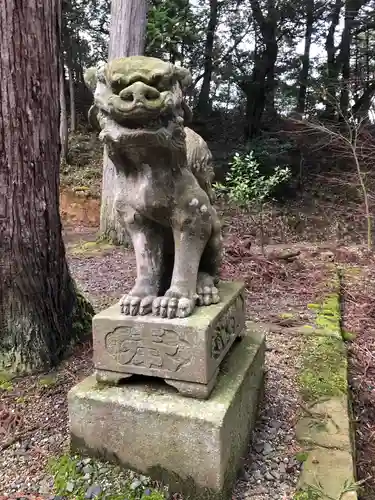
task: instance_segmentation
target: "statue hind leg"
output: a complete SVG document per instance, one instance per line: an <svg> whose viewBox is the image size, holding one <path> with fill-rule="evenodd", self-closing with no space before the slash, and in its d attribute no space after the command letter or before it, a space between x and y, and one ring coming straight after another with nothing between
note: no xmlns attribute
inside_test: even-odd
<svg viewBox="0 0 375 500"><path fill-rule="evenodd" d="M222 249L222 239L220 222L215 209L212 206L212 231L201 258L198 274L197 287L198 301L199 305L210 305L214 303L218 303L220 300L219 292L216 286L219 280L219 272L221 263Z"/></svg>

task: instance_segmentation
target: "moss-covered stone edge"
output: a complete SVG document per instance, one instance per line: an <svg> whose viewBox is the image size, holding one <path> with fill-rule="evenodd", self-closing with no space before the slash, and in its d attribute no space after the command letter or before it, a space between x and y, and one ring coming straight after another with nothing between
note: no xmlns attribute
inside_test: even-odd
<svg viewBox="0 0 375 500"><path fill-rule="evenodd" d="M318 401L332 398L346 396L348 403L348 417L352 416L347 374L348 367L347 352L345 341L353 339L352 335L342 329L341 302L341 290L342 270L335 265L330 268L329 279L325 285L325 291L317 303L308 304L308 308L316 312L314 326L305 329L304 334L308 333L301 356L301 364L298 377L299 388L305 405L312 406ZM302 480L303 466L299 483L293 500L316 500L321 499L334 500L321 489L317 477L317 485L304 484ZM354 482L344 486L339 498L346 498L345 492L353 492L350 500L354 500L359 484ZM348 425L351 430L352 457L355 461L355 444L352 425ZM305 449L300 453L310 453L311 449ZM326 473L331 474L332 470Z"/></svg>
<svg viewBox="0 0 375 500"><path fill-rule="evenodd" d="M308 304L308 308L315 312L314 324L306 337L300 359L300 368L298 376L298 384L304 401L309 404L324 398L344 395L348 393L347 384L347 356L346 347L341 334L341 309L340 276L337 267L331 267L320 300L313 304Z"/></svg>

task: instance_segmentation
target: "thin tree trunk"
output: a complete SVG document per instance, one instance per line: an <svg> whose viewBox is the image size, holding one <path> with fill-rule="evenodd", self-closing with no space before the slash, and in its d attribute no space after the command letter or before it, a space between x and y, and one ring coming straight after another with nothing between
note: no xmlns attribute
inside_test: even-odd
<svg viewBox="0 0 375 500"><path fill-rule="evenodd" d="M370 83L366 88L361 95L356 101L352 107L351 112L359 117L364 118L368 118L368 116L372 100L375 95L375 83Z"/></svg>
<svg viewBox="0 0 375 500"><path fill-rule="evenodd" d="M35 371L55 365L77 338L80 331L75 324L81 320L81 302L78 298L66 262L59 211L59 166L60 160L59 127L60 116L59 103L59 36L60 2L56 0L41 2L37 0L5 0L0 10L0 192L0 370L23 373Z"/></svg>
<svg viewBox="0 0 375 500"><path fill-rule="evenodd" d="M299 79L300 85L298 95L297 112L304 114L306 105L306 98L307 88L310 66L310 51L311 47L312 37L314 18L314 0L307 0L306 7L306 24L304 42L304 53L302 59L302 66L300 72Z"/></svg>
<svg viewBox="0 0 375 500"><path fill-rule="evenodd" d="M341 49L337 61L341 68L342 80L341 84L340 107L340 114L342 118L347 116L349 108L349 91L350 69L350 62L352 38L352 33L354 21L362 4L362 0L346 0L345 5L345 18L344 27L341 40Z"/></svg>
<svg viewBox="0 0 375 500"><path fill-rule="evenodd" d="M64 65L63 66L62 58L60 58L59 85L60 96L59 94L60 102L60 134L61 152L60 156L62 161L67 162L68 156L68 127L67 112L65 90Z"/></svg>
<svg viewBox="0 0 375 500"><path fill-rule="evenodd" d="M330 14L330 20L331 20L327 34L325 46L327 54L327 77L326 94L325 117L330 121L334 120L337 110L336 98L337 98L338 77L339 73L337 66L336 57L335 36L335 32L339 22L340 14L343 0L335 0L335 3Z"/></svg>
<svg viewBox="0 0 375 500"><path fill-rule="evenodd" d="M213 68L213 52L215 35L218 19L218 0L210 0L210 14L205 45L204 66L204 73L202 85L196 109L198 114L201 116L206 116L211 112L210 90Z"/></svg>
<svg viewBox="0 0 375 500"><path fill-rule="evenodd" d="M109 51L109 60L120 57L142 54L144 52L147 18L148 1L146 0L112 0L111 9L111 21ZM100 232L105 238L110 239L113 243L124 244L128 241L127 235L125 231L118 221L114 209L114 204L116 180L116 170L111 160L109 159L105 148L104 147L102 190L100 224Z"/></svg>
<svg viewBox="0 0 375 500"><path fill-rule="evenodd" d="M74 83L73 72L69 64L68 69L69 86L70 108L70 133L74 133L76 129L76 116L75 95L75 90Z"/></svg>
<svg viewBox="0 0 375 500"><path fill-rule="evenodd" d="M264 16L258 0L251 0L251 7L255 21L261 35L261 42L262 48L255 51L254 67L252 77L241 87L247 96L246 111L245 139L250 139L259 133L262 119L265 108L269 112L274 113L274 98L276 85L275 80L275 65L278 52L278 48L276 36L277 30L277 22L278 16L274 0L268 1L267 17Z"/></svg>

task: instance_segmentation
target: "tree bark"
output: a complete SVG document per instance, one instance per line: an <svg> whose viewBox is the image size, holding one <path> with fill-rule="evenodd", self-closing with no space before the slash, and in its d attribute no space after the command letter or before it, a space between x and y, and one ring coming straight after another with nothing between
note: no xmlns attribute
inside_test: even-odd
<svg viewBox="0 0 375 500"><path fill-rule="evenodd" d="M333 121L337 112L337 103L338 77L339 73L336 62L335 32L339 22L341 9L343 4L343 0L335 0L335 3L330 14L330 23L326 39L325 46L327 54L327 70L326 74L327 76L325 113L324 114L325 118L331 121Z"/></svg>
<svg viewBox="0 0 375 500"><path fill-rule="evenodd" d="M66 103L65 86L64 67L62 57L60 57L59 85L60 89L60 137L61 149L60 156L62 161L67 162L68 158L68 138L69 140L68 131L67 108Z"/></svg>
<svg viewBox="0 0 375 500"><path fill-rule="evenodd" d="M213 68L213 52L215 35L218 19L218 0L210 0L210 14L205 45L204 64L204 73L202 85L196 109L198 115L204 117L209 115L212 109L212 104L210 98L210 90Z"/></svg>
<svg viewBox="0 0 375 500"><path fill-rule="evenodd" d="M351 109L351 113L355 115L360 118L368 118L370 108L372 100L375 95L375 83L370 83L365 89L362 94L355 102Z"/></svg>
<svg viewBox="0 0 375 500"><path fill-rule="evenodd" d="M69 88L70 106L70 133L74 133L76 129L76 116L75 95L75 88L74 83L73 72L69 64L68 67Z"/></svg>
<svg viewBox="0 0 375 500"><path fill-rule="evenodd" d="M148 0L112 0L111 9L111 18L109 52L109 60L119 57L123 57L142 54L144 51L146 31ZM114 165L109 159L105 147L104 150L102 188L100 225L100 233L106 238L117 244L125 244L128 240L126 232L117 220L114 210L114 186L116 183L116 171Z"/></svg>
<svg viewBox="0 0 375 500"><path fill-rule="evenodd" d="M78 297L68 270L62 236L59 209L59 166L60 160L59 121L60 63L59 34L60 4L59 0L44 2L37 0L6 0L1 3L0 20L0 226L0 369L10 372L27 373L45 369L56 364L77 339L81 331L77 322L82 320L82 302Z"/></svg>
<svg viewBox="0 0 375 500"><path fill-rule="evenodd" d="M246 80L240 85L246 96L246 117L245 138L250 139L259 133L261 126L262 119L265 108L271 114L275 113L274 106L274 98L276 86L275 77L275 66L278 54L277 33L277 28L278 14L274 0L268 0L267 17L263 13L258 0L250 0L252 10L254 18L261 34L261 43L263 47L255 51L254 67L252 77Z"/></svg>
<svg viewBox="0 0 375 500"><path fill-rule="evenodd" d="M353 32L354 21L363 3L363 0L345 0L345 16L344 27L341 39L341 49L337 59L337 63L341 69L342 80L341 84L340 105L340 117L344 118L347 116L349 108L349 95L350 65L351 47Z"/></svg>
<svg viewBox="0 0 375 500"><path fill-rule="evenodd" d="M300 83L298 95L297 110L298 113L304 114L306 105L306 98L307 88L310 66L310 53L314 20L314 0L307 0L306 5L306 24L304 42L304 53L302 57L302 66L300 71L299 80Z"/></svg>

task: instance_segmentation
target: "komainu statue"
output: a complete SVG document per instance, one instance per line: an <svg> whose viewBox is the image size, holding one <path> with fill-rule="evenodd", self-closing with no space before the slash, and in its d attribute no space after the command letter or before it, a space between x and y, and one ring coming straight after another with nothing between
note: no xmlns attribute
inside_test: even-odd
<svg viewBox="0 0 375 500"><path fill-rule="evenodd" d="M94 103L89 112L89 118L92 125L101 131L99 136L106 146L117 173L114 191L116 212L131 238L136 256L137 276L133 289L120 300L121 312L127 315L144 315L150 313L162 317L186 317L191 315L196 305L209 305L220 301L217 285L222 238L217 214L212 205L213 195L211 184L214 176L211 154L204 140L184 124L191 116L191 112L183 97L183 92L191 82L191 76L187 70L151 57L134 56L126 58L120 58L87 70L84 80L94 93Z"/></svg>

